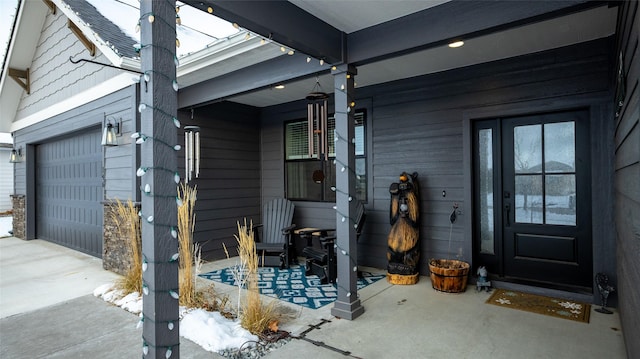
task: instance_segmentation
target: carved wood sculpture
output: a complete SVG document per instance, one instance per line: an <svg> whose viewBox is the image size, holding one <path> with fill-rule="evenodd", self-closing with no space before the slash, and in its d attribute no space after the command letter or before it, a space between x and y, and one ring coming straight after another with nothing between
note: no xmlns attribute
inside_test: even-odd
<svg viewBox="0 0 640 359"><path fill-rule="evenodd" d="M419 194L418 175L415 171L411 176L404 171L399 177L399 183L391 183L389 190L391 195L390 210L390 218L391 228L388 238L388 249L387 253L388 265L387 279L390 283L404 285L417 283L419 278L418 263L420 254L419 243Z"/></svg>

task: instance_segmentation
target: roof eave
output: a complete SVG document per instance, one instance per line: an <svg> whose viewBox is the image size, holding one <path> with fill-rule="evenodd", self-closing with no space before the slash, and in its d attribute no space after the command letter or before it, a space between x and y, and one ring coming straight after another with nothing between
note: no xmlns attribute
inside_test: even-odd
<svg viewBox="0 0 640 359"><path fill-rule="evenodd" d="M81 31L96 47L102 54L106 56L109 61L112 65L120 67L122 64L122 57L116 52L114 48L110 46L87 24L76 14L67 3L61 0L51 0L64 14L70 20L78 27Z"/></svg>

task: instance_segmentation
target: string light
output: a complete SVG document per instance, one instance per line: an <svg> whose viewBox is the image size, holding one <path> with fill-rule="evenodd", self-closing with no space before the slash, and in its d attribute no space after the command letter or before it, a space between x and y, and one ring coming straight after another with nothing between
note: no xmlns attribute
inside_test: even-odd
<svg viewBox="0 0 640 359"><path fill-rule="evenodd" d="M165 116L171 119L176 127L180 129L180 121L174 116L158 108L148 105L144 103L140 103L138 107L138 111L141 113L145 110L149 108L153 109L159 112Z"/></svg>
<svg viewBox="0 0 640 359"><path fill-rule="evenodd" d="M335 212L338 213L341 217L341 222L346 222L347 218L354 224L354 228L358 227L357 226L357 221L350 217L348 215L341 212L337 209L337 206L333 206L333 209L337 211Z"/></svg>
<svg viewBox="0 0 640 359"><path fill-rule="evenodd" d="M165 358L168 359L172 356L173 352L173 348L174 348L179 345L180 345L180 343L164 346L154 346L150 344L149 344L144 336L143 337L143 346L142 350L144 356L148 355L149 351L149 347L153 346L155 348L165 349Z"/></svg>
<svg viewBox="0 0 640 359"><path fill-rule="evenodd" d="M147 319L150 321L156 323L167 323L167 327L171 332L175 327L174 320L160 321L155 321L151 319ZM138 329L142 326L145 320L145 317L143 313L141 311L140 315L140 319L136 327Z"/></svg>
<svg viewBox="0 0 640 359"><path fill-rule="evenodd" d="M353 197L346 192L340 190L336 187L335 186L331 186L330 189L334 192L340 193L348 196L348 200L350 203L353 199Z"/></svg>
<svg viewBox="0 0 640 359"><path fill-rule="evenodd" d="M131 136L131 138L136 140L135 143L137 144L141 144L145 142L149 139L151 139L155 141L156 142L166 145L166 146L171 148L176 151L178 151L182 148L181 145L177 144L176 145L172 145L162 140L143 134L139 132L134 132Z"/></svg>
<svg viewBox="0 0 640 359"><path fill-rule="evenodd" d="M161 72L156 71L152 70L148 70L144 72L144 73L137 77L133 76L133 81L137 83L140 83L143 78L146 86L151 79L150 73L154 73L159 74L168 80L172 82L172 86L173 90L177 92L179 89L179 85L176 79L173 79Z"/></svg>
<svg viewBox="0 0 640 359"><path fill-rule="evenodd" d="M173 58L175 66L178 67L179 65L179 61L176 54L171 50L167 48L161 46L157 46L153 44L148 44L134 43L133 47L136 53L140 53L142 49L149 47L154 47L159 48L171 54Z"/></svg>
<svg viewBox="0 0 640 359"><path fill-rule="evenodd" d="M341 172L345 172L347 170L354 175L356 179L360 180L361 178L361 177L356 171L352 169L346 164L337 159L334 159L334 164L340 164L341 168L340 169Z"/></svg>
<svg viewBox="0 0 640 359"><path fill-rule="evenodd" d="M173 170L166 168L162 167L146 166L142 166L137 169L136 176L140 177L144 176L149 170L161 170L169 172L174 174L174 181L177 185L180 181L180 178L179 173Z"/></svg>
<svg viewBox="0 0 640 359"><path fill-rule="evenodd" d="M151 191L150 185L146 184L143 191L144 194L149 197L170 198L175 198L176 203L179 208L183 205L183 201L181 200L179 196L153 194Z"/></svg>
<svg viewBox="0 0 640 359"><path fill-rule="evenodd" d="M150 292L161 293L166 293L173 298L177 300L179 300L179 294L177 289L172 289L160 291L156 291L152 289L148 286L146 282L143 282L142 286L143 294L144 295L149 295Z"/></svg>

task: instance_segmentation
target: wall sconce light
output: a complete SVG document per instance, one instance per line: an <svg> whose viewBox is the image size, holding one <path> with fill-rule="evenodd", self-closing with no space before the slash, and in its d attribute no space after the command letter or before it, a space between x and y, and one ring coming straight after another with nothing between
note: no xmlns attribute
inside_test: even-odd
<svg viewBox="0 0 640 359"><path fill-rule="evenodd" d="M16 150L14 147L12 150L11 150L9 162L12 163L17 163L22 162L22 149L21 147Z"/></svg>
<svg viewBox="0 0 640 359"><path fill-rule="evenodd" d="M200 126L184 126L185 142L185 183L187 183L194 178L198 178L200 170Z"/></svg>
<svg viewBox="0 0 640 359"><path fill-rule="evenodd" d="M121 119L115 119L111 120L107 119L105 125L103 129L101 145L104 146L117 146L118 144L117 136L121 135L122 121Z"/></svg>

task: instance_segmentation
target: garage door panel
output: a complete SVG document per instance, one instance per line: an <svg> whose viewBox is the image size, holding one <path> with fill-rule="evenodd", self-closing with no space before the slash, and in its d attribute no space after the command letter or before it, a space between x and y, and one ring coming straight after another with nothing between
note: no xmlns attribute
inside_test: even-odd
<svg viewBox="0 0 640 359"><path fill-rule="evenodd" d="M102 256L102 227L103 209L101 203L103 190L101 174L102 162L102 149L100 145L100 130L95 130L36 146L36 234L38 238L54 242L98 257Z"/></svg>

